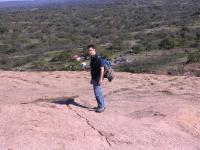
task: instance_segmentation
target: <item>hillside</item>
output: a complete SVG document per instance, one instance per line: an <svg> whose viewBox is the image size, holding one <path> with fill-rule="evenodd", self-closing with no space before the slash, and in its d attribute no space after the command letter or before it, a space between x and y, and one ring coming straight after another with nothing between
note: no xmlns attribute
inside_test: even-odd
<svg viewBox="0 0 200 150"><path fill-rule="evenodd" d="M58 3L53 0L47 5L43 6L41 5L29 7L18 7L18 9L0 9L0 69L5 70L20 70L25 71L29 70L36 71L36 70L45 71L73 70L70 68L77 68L75 70L81 70L80 63L74 64L70 62L69 55L78 54L85 56L86 52L85 49L88 44L93 43L97 45L97 48L102 55L112 60L113 64L118 71L139 72L167 72L178 75L178 66L187 62L196 63L199 65L200 57L191 58L195 53L199 53L200 31L200 4L198 0L181 0L177 1L169 0L122 0L110 0L97 1L99 0L78 1L75 3ZM199 69L195 73L190 72L196 76L199 76ZM154 57L146 57L147 53ZM47 2L45 1L35 1L35 3L40 2ZM186 68L185 74L189 71ZM190 67L186 65L185 68Z"/></svg>
<svg viewBox="0 0 200 150"><path fill-rule="evenodd" d="M73 150L94 149L102 150L105 149L125 149L130 150L135 149L166 150L170 149L183 150L195 150L200 149L200 109L200 79L195 77L155 75L123 73L116 73L116 79L111 83L105 81L103 86L106 103L106 111L101 114L95 113L92 108L96 106L96 103L93 94L91 85L89 83L89 72L6 72L0 71L0 78L0 145L1 149L19 149L23 150L28 149L36 150L39 149L43 150L48 149L69 149Z"/></svg>

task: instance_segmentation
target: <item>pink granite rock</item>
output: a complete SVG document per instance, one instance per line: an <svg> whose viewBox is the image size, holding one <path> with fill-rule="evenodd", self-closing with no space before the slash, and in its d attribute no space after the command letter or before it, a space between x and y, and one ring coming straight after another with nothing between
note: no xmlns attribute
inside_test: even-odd
<svg viewBox="0 0 200 150"><path fill-rule="evenodd" d="M106 110L102 113L95 113L93 108L96 104L91 86L89 83L90 77L88 72L12 72L0 71L0 149L5 150L40 150L52 150L101 150L105 149L134 150L132 149L165 150L173 149L180 150L195 150L200 149L200 78L183 76L149 75L145 74L116 73L116 79L112 82L104 81L103 87L106 103Z"/></svg>

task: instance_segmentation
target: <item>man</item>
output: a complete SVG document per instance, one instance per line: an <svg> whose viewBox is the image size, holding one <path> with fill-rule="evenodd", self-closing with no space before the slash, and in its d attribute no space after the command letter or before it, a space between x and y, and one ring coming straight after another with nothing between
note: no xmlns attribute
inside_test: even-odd
<svg viewBox="0 0 200 150"><path fill-rule="evenodd" d="M101 88L102 82L103 82L104 74L104 68L103 63L101 57L96 54L95 46L93 45L89 45L87 48L89 56L91 57L90 63L91 73L91 82L89 83L93 84L93 88L95 96L98 106L96 110L96 112L100 113L104 111L105 109L105 103Z"/></svg>

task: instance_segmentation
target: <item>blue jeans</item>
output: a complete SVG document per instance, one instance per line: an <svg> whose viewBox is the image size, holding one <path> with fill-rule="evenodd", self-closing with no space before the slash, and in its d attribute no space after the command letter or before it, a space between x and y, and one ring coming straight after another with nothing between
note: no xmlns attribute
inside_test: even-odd
<svg viewBox="0 0 200 150"><path fill-rule="evenodd" d="M99 108L104 108L105 107L105 103L101 88L101 87L98 83L98 81L94 80L92 81L93 87L93 88L96 100Z"/></svg>

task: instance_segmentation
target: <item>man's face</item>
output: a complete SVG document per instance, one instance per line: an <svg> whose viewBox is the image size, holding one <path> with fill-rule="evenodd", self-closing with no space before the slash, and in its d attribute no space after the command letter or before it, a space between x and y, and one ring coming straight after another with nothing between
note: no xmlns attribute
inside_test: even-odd
<svg viewBox="0 0 200 150"><path fill-rule="evenodd" d="M95 49L91 47L88 49L88 54L89 56L93 56L97 53L95 53Z"/></svg>

